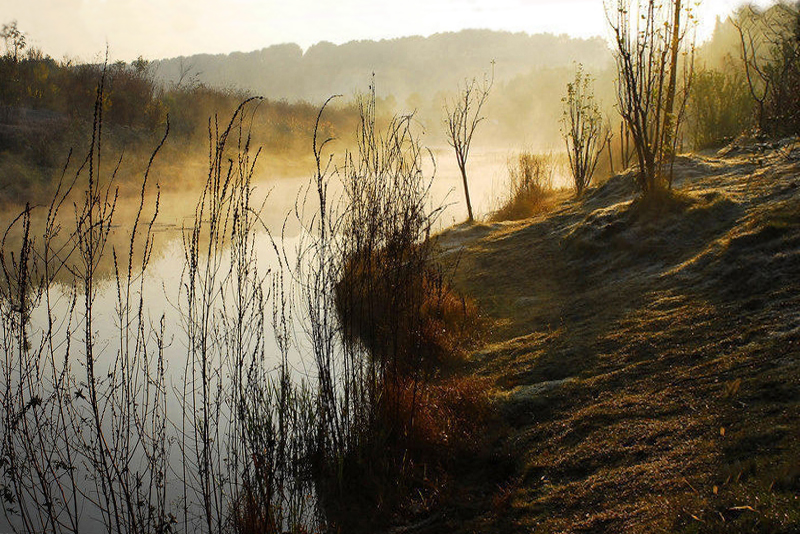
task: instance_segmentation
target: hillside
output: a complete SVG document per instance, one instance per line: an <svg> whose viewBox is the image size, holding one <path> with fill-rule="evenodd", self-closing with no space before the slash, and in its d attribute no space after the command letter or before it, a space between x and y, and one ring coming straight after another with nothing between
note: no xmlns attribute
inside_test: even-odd
<svg viewBox="0 0 800 534"><path fill-rule="evenodd" d="M398 528L397 532L797 532L800 527L800 204L800 146L789 142L732 147L720 154L679 158L675 168L677 196L653 206L636 201L631 175L616 176L578 201L566 196L551 214L520 222L455 227L439 237L445 260L457 265L455 286L477 300L496 325L487 347L472 355L469 371L495 383L495 403L508 432L496 445L495 457L508 461L476 466L459 474L462 491L434 514Z"/></svg>
<svg viewBox="0 0 800 534"><path fill-rule="evenodd" d="M494 84L485 114L488 120L478 135L482 144L507 147L535 146L542 150L561 146L559 126L561 99L565 86L574 76L575 63L579 62L597 78L596 96L608 108L615 100L612 71L612 57L607 43L601 38L579 39L563 35L514 33L485 30L464 30L459 32L372 41L353 41L339 45L322 41L304 51L296 44L277 45L257 51L215 55L202 54L153 62L153 75L168 86L199 83L218 88L236 88L271 99L320 104L331 95L342 94L346 100L366 91L374 79L377 96L384 100L385 109L401 113L413 112L424 130L427 144L445 144L442 125L444 105L468 79L494 76Z"/></svg>
<svg viewBox="0 0 800 534"><path fill-rule="evenodd" d="M572 68L573 62L583 62L591 71L606 68L612 59L606 44L601 38L580 39L548 34L529 34L482 30L465 30L455 33L443 33L425 37L416 36L376 41L353 41L339 45L322 41L304 51L296 44L275 45L261 50L214 55L204 54L159 60L155 76L164 81L174 83L196 81L218 87L239 87L267 97L322 102L332 94L348 94L364 90L374 73L378 79L378 96L393 95L400 104L415 93L429 97L440 91L450 91L466 77L479 76L489 70L491 62L495 60L497 81L505 81L535 69L562 67Z"/></svg>

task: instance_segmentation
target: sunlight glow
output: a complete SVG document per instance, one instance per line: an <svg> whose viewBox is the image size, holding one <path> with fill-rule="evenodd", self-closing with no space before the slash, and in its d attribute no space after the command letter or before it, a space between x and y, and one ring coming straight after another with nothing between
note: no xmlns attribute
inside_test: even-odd
<svg viewBox="0 0 800 534"><path fill-rule="evenodd" d="M0 0L3 23L17 19L20 29L28 34L30 44L57 58L66 56L82 60L100 60L108 44L110 59L132 60L141 55L149 59L204 53L213 54L255 50L281 43L295 42L305 49L320 40L339 44L352 40L393 38L412 35L427 35L470 28L481 28L514 32L567 34L576 37L606 35L603 0L410 0L402 1L340 0L336 2L313 0L280 1L276 0L35 0ZM706 38L713 29L717 16L725 16L740 4L740 0L706 0L697 8L701 21L699 38Z"/></svg>

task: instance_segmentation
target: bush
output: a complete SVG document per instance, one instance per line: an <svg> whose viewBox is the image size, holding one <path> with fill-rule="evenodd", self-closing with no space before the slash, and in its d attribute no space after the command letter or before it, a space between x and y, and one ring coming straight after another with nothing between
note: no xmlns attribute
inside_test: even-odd
<svg viewBox="0 0 800 534"><path fill-rule="evenodd" d="M450 437L468 429L458 405L471 406L463 398L479 388L450 382L455 363L479 341L482 323L473 302L455 295L435 262L434 242L428 237L439 210L429 208L430 176L423 172L424 154L410 116L398 116L384 122L376 120L376 95L373 89L359 101L360 122L356 132L356 150L344 153L344 162L330 176L320 151L326 138L315 134L316 178L310 189L315 193L315 214L299 215L307 224L301 255L308 259L297 276L302 282L310 319L309 338L313 348L319 385L315 393L318 410L314 478L320 503L329 523L342 531L374 530L411 500L431 489L437 473L445 472L454 455ZM343 195L335 199L327 195L331 176L343 185ZM488 394L479 394L469 400L489 412ZM463 437L455 440L464 444L473 438Z"/></svg>
<svg viewBox="0 0 800 534"><path fill-rule="evenodd" d="M594 96L591 78L583 72L583 66L579 64L574 80L567 84L567 95L563 98L562 135L566 144L569 163L577 196L580 197L591 182L599 161L600 155L606 145L609 135L604 126L601 112Z"/></svg>
<svg viewBox="0 0 800 534"><path fill-rule="evenodd" d="M546 211L552 206L553 192L552 185L556 167L556 157L552 154L535 154L524 152L508 163L509 177L507 195L501 202L501 206L489 217L493 221L520 220Z"/></svg>
<svg viewBox="0 0 800 534"><path fill-rule="evenodd" d="M761 132L774 136L797 135L800 131L800 52L800 7L793 3L778 3L763 11L750 5L741 9L734 18L734 24L739 31L741 43L740 50L747 87L754 102L756 124Z"/></svg>
<svg viewBox="0 0 800 534"><path fill-rule="evenodd" d="M750 95L743 75L736 69L732 68L724 72L715 70L701 70L696 73L690 92L687 114L688 134L692 145L696 150L723 145L753 125L753 101Z"/></svg>
<svg viewBox="0 0 800 534"><path fill-rule="evenodd" d="M414 263L416 272L400 274L399 271L414 261L409 255L395 256L385 250L374 255L369 263L351 261L345 269L343 278L337 286L337 308L349 343L361 342L373 357L384 359L384 363L395 367L398 374L409 375L422 370L429 375L460 362L467 350L479 342L486 328L486 322L471 299L458 295L428 258L423 262Z"/></svg>

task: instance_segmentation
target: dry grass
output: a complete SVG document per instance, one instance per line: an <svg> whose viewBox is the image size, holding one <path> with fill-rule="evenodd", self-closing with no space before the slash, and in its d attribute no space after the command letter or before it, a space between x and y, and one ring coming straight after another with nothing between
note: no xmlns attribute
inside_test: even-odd
<svg viewBox="0 0 800 534"><path fill-rule="evenodd" d="M516 159L510 160L508 165L509 175L508 189L504 197L500 199L499 206L490 216L490 221L504 221L524 219L547 211L553 207L553 180L557 164L556 157L552 154L536 154L524 152L518 155Z"/></svg>
<svg viewBox="0 0 800 534"><path fill-rule="evenodd" d="M490 380L462 375L466 355L481 345L489 325L472 300L458 295L447 281L445 275L430 262L415 262L416 254L414 247L400 258L382 250L360 260L350 259L337 289L337 307L342 322L348 329L349 343L363 343L378 366L385 369L380 387L381 393L367 440L343 461L339 489L322 491L332 523L350 532L371 531L399 517L413 517L442 503L452 491L452 470L464 463L486 462L498 428L497 415L490 401Z"/></svg>
<svg viewBox="0 0 800 534"><path fill-rule="evenodd" d="M652 205L634 201L635 190L616 178L579 201L566 201L545 218L493 229L464 244L454 286L471 295L497 323L490 344L476 356L476 373L494 379L503 420L512 428L506 442L519 465L473 510L464 505L452 514L458 518L428 531L475 532L795 532L800 527L799 482L796 459L800 456L800 329L800 287L795 273L800 270L800 238L798 164L777 154L766 154L760 167L747 159L679 159L675 170L680 192ZM486 485L475 483L471 495L485 497Z"/></svg>
<svg viewBox="0 0 800 534"><path fill-rule="evenodd" d="M479 345L489 325L489 321L480 314L474 300L457 294L439 269L427 263L415 263L414 257L397 258L379 251L368 258L349 262L342 280L337 287L338 295L337 304L342 323L347 328L349 341L363 343L374 357L399 358L398 364L401 374L413 372L420 367L432 374L459 364L466 353Z"/></svg>
<svg viewBox="0 0 800 534"><path fill-rule="evenodd" d="M454 458L464 454L474 454L486 446L486 437L485 426L494 418L490 403L490 382L485 378L456 376L434 382L429 382L416 385L404 383L390 394L397 395L402 411L408 413L413 411L414 415L408 426L403 430L408 434L410 446L420 457L436 464L447 464Z"/></svg>

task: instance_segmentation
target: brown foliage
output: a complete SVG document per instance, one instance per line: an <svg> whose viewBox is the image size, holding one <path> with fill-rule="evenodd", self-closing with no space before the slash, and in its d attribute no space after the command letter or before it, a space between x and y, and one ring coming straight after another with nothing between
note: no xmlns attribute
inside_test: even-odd
<svg viewBox="0 0 800 534"><path fill-rule="evenodd" d="M553 154L535 154L523 152L514 160L509 161L508 167L509 173L509 184L507 194L501 205L489 218L493 221L520 220L547 211L552 205L553 194L552 185L556 162Z"/></svg>

